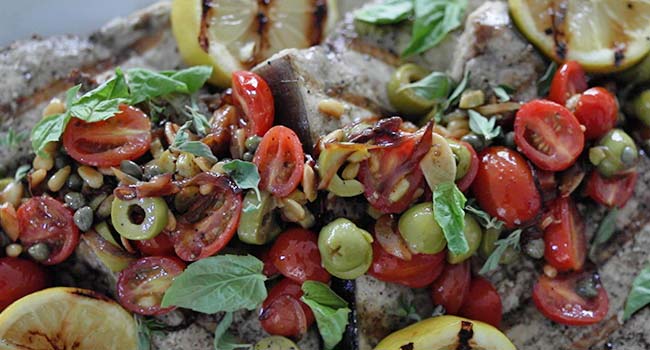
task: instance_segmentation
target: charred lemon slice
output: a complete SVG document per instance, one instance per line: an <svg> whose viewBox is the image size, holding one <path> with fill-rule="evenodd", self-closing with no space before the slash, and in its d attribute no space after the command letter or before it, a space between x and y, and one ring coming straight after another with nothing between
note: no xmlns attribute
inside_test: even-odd
<svg viewBox="0 0 650 350"><path fill-rule="evenodd" d="M517 350L505 335L491 325L454 316L440 316L421 321L394 333L382 340L374 350L400 350L404 349L419 350L429 350L433 349L440 350L462 349L493 350Z"/></svg>
<svg viewBox="0 0 650 350"><path fill-rule="evenodd" d="M31 349L46 350L114 350L137 349L136 325L133 317L116 303L109 299L89 290L59 287L47 289L27 296L15 302L0 314L0 349L5 350Z"/></svg>
<svg viewBox="0 0 650 350"><path fill-rule="evenodd" d="M509 0L511 14L516 24L524 35L545 54L556 61L576 60L587 70L594 72L609 72L622 70L641 60L650 50L650 2L641 0L605 0L599 1L585 0Z"/></svg>
<svg viewBox="0 0 650 350"><path fill-rule="evenodd" d="M232 71L247 69L285 48L305 48L319 43L324 36L327 29L335 23L336 17L335 1L290 0L173 0L171 16L172 28L181 55L188 65L212 65L214 69L210 82L221 87L229 87Z"/></svg>

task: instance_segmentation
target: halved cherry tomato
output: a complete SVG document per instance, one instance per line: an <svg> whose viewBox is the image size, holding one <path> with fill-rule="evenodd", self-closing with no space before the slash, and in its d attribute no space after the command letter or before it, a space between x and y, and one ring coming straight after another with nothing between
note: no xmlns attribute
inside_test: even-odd
<svg viewBox="0 0 650 350"><path fill-rule="evenodd" d="M467 318L484 322L499 328L502 318L502 304L501 299L497 291L491 283L483 277L477 276L472 279L468 293L463 304L458 312L458 315Z"/></svg>
<svg viewBox="0 0 650 350"><path fill-rule="evenodd" d="M476 152L472 146L468 142L459 141L460 144L464 146L470 151L471 155L471 161L470 166L465 176L460 179L456 181L456 184L460 190L464 192L469 188L476 177L478 170L479 161Z"/></svg>
<svg viewBox="0 0 650 350"><path fill-rule="evenodd" d="M321 256L318 247L318 238L317 234L305 229L299 228L291 228L278 236L269 253L269 257L275 266L284 276L297 282L302 283L307 280L312 280L327 283L330 279L330 274L322 267L321 260Z"/></svg>
<svg viewBox="0 0 650 350"><path fill-rule="evenodd" d="M147 240L136 240L135 243L139 251L143 254L147 256L167 256L175 254L173 244L169 236L166 232L162 232L155 237L151 239Z"/></svg>
<svg viewBox="0 0 650 350"><path fill-rule="evenodd" d="M442 305L445 309L447 314L457 315L466 298L469 293L471 280L471 268L468 259L462 263L458 264L447 264L441 275L434 282L432 286L432 296L433 302L437 305Z"/></svg>
<svg viewBox="0 0 650 350"><path fill-rule="evenodd" d="M553 218L553 222L544 230L545 252L545 260L559 271L564 271L573 270L578 271L582 269L584 265L586 256L586 249L585 226L582 219L570 197L556 199L550 204L548 214Z"/></svg>
<svg viewBox="0 0 650 350"><path fill-rule="evenodd" d="M0 312L15 301L27 295L45 288L47 284L47 275L43 268L39 265L29 260L18 258L5 257L0 259Z"/></svg>
<svg viewBox="0 0 650 350"><path fill-rule="evenodd" d="M74 159L80 163L88 165L102 167L119 166L122 160L134 160L145 154L150 149L151 137L150 131L151 127L149 118L139 109L125 105L120 105L120 112L112 118L102 121L90 123L74 118L69 122L63 135L63 145L67 153Z"/></svg>
<svg viewBox="0 0 650 350"><path fill-rule="evenodd" d="M587 89L587 83L585 73L580 64L574 61L568 61L561 66L555 74L551 83L548 99L565 106L567 100L573 96L573 95L581 93Z"/></svg>
<svg viewBox="0 0 650 350"><path fill-rule="evenodd" d="M591 277L589 273L573 273L552 279L543 274L539 278L533 289L533 300L538 310L546 317L552 321L567 325L577 326L594 324L603 320L607 314L609 305L608 295L604 288L599 283L595 285L599 295L590 299L586 299L576 293L576 284L582 279Z"/></svg>
<svg viewBox="0 0 650 350"><path fill-rule="evenodd" d="M254 73L246 71L237 71L232 74L232 78L233 100L236 106L240 107L244 111L245 119L242 121L247 131L247 136L251 136L256 135L262 137L272 127L274 118L274 100L270 88L264 79L258 75Z"/></svg>
<svg viewBox="0 0 650 350"><path fill-rule="evenodd" d="M580 96L574 114L579 121L586 129L584 133L587 140L597 139L603 136L615 126L618 116L618 109L615 97L608 91L601 87L595 87L587 90Z"/></svg>
<svg viewBox="0 0 650 350"><path fill-rule="evenodd" d="M73 213L60 202L57 200L47 196L33 197L19 207L17 214L19 220L20 234L19 238L23 245L27 248L38 243L43 243L48 246L50 254L48 258L41 262L46 265L52 265L57 264L67 259L74 251L77 246L79 239L79 232L77 227L73 220Z"/></svg>
<svg viewBox="0 0 650 350"><path fill-rule="evenodd" d="M259 318L265 331L273 335L278 335L290 337L300 336L305 333L310 326L314 323L314 315L310 308L300 300L303 294L301 289L301 285L289 279L283 279L269 291L267 298L263 303Z"/></svg>
<svg viewBox="0 0 650 350"><path fill-rule="evenodd" d="M258 256L261 261L263 261L264 265L263 270L263 274L268 277L272 277L280 274L280 272L274 264L274 262L270 256L270 247L264 247L258 252Z"/></svg>
<svg viewBox="0 0 650 350"><path fill-rule="evenodd" d="M265 134L256 151L253 161L257 166L260 174L260 179L259 188L270 192L277 197L285 197L295 190L302 179L304 164L304 154L301 143L297 135L289 128L282 126L274 126Z"/></svg>
<svg viewBox="0 0 650 350"><path fill-rule="evenodd" d="M514 124L515 140L518 148L538 167L544 170L555 171L564 170L574 163L584 148L584 134L577 119L568 109L551 101L539 100L534 100L523 105L516 115Z"/></svg>
<svg viewBox="0 0 650 350"><path fill-rule="evenodd" d="M534 175L537 181L540 190L544 200L545 201L556 197L558 189L558 183L555 172L548 171L536 168L534 170Z"/></svg>
<svg viewBox="0 0 650 350"><path fill-rule="evenodd" d="M159 315L164 314L174 309L174 307L162 308L161 305L162 299L166 291L171 285L174 279L184 271L186 267L185 263L174 257L146 257L138 260L129 265L130 266L120 272L117 284L117 295L119 303L129 311L143 315Z"/></svg>
<svg viewBox="0 0 650 350"><path fill-rule="evenodd" d="M525 160L519 153L505 147L489 147L479 154L479 169L475 180L472 185L472 190L480 206L491 215L496 217L505 223L508 228L513 228L521 225L533 219L538 214L541 207L540 195L536 187L530 167Z"/></svg>
<svg viewBox="0 0 650 350"><path fill-rule="evenodd" d="M594 170L587 181L586 190L586 194L595 201L610 208L617 207L622 208L633 195L638 176L636 171L624 175L611 178L604 178L598 171Z"/></svg>
<svg viewBox="0 0 650 350"><path fill-rule="evenodd" d="M199 195L186 212L178 217L176 229L170 234L177 256L186 261L192 261L212 256L226 246L233 237L238 226L241 215L242 205L242 192L229 177L207 172L195 176L185 186L193 186L210 185L214 188L208 195Z"/></svg>
<svg viewBox="0 0 650 350"><path fill-rule="evenodd" d="M376 240L372 243L373 249L373 261L368 272L371 276L383 281L401 284L413 288L422 288L431 284L434 280L440 276L444 267L444 263L446 256L446 250L434 255L426 254L413 254L410 261L403 260L390 254L383 249Z"/></svg>

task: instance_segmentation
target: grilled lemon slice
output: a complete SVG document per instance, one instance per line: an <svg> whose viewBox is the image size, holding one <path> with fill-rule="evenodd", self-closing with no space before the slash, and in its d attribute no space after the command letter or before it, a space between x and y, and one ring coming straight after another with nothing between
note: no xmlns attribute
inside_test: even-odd
<svg viewBox="0 0 650 350"><path fill-rule="evenodd" d="M522 33L545 54L554 60L560 62L570 60L576 60L588 71L605 73L622 70L641 60L650 50L650 2L643 0L559 0L509 0L511 15Z"/></svg>
<svg viewBox="0 0 650 350"><path fill-rule="evenodd" d="M59 287L44 290L27 296L15 302L0 314L0 350L32 349L45 350L116 350L137 349L136 325L133 317L113 301L92 291L80 289Z"/></svg>
<svg viewBox="0 0 650 350"><path fill-rule="evenodd" d="M212 65L214 69L210 82L221 87L229 87L232 71L247 69L285 48L305 48L319 43L324 36L327 29L335 24L336 16L335 1L291 0L173 0L171 18L173 33L176 39L182 57L189 65Z"/></svg>

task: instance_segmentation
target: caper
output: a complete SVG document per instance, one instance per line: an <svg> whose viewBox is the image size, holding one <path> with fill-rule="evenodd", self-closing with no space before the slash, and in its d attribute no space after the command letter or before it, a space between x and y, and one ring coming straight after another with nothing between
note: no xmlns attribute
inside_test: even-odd
<svg viewBox="0 0 650 350"><path fill-rule="evenodd" d="M103 219L107 218L111 215L112 205L113 202L115 198L113 194L107 196L96 209L96 215L99 219Z"/></svg>
<svg viewBox="0 0 650 350"><path fill-rule="evenodd" d="M74 210L76 210L86 205L86 202L84 197L81 193L77 192L69 192L65 194L64 199L65 204L69 207Z"/></svg>
<svg viewBox="0 0 650 350"><path fill-rule="evenodd" d="M483 233L481 227L477 222L470 214L466 214L464 218L465 220L464 235L468 243L469 249L466 253L457 255L448 250L447 261L451 264L457 264L462 262L466 260L472 256L478 249L480 245Z"/></svg>
<svg viewBox="0 0 650 350"><path fill-rule="evenodd" d="M372 262L373 253L371 243L373 240L372 236L364 230L359 228L348 219L340 218L333 221L321 229L318 241L318 245L323 265L330 274L342 279L354 279L364 274L369 268Z"/></svg>
<svg viewBox="0 0 650 350"><path fill-rule="evenodd" d="M109 195L105 193L101 193L92 198L88 204L93 210L97 210L97 209L108 196Z"/></svg>
<svg viewBox="0 0 650 350"><path fill-rule="evenodd" d="M590 275L578 281L575 288L577 294L586 299L590 299L598 296L599 292L596 286L596 282L593 275Z"/></svg>
<svg viewBox="0 0 650 350"><path fill-rule="evenodd" d="M411 116L420 116L425 114L434 107L435 101L427 100L419 96L411 89L406 89L400 90L400 88L415 81L420 80L429 74L425 69L414 64L405 64L397 69L392 75L387 87L388 98L393 107L400 113Z"/></svg>
<svg viewBox="0 0 650 350"><path fill-rule="evenodd" d="M534 259L540 259L544 257L545 249L545 243L543 239L540 238L538 239L529 240L524 246L524 252L529 256Z"/></svg>
<svg viewBox="0 0 650 350"><path fill-rule="evenodd" d="M650 126L650 89L648 89L639 94L633 101L633 111L637 119L638 119L647 126Z"/></svg>
<svg viewBox="0 0 650 350"><path fill-rule="evenodd" d="M256 343L253 349L256 350L300 350L296 344L288 338L281 336L271 336L262 339Z"/></svg>
<svg viewBox="0 0 650 350"><path fill-rule="evenodd" d="M456 160L457 170L455 179L457 180L462 179L466 175L470 168L472 161L472 154L468 148L461 144L451 139L447 139L449 145L453 153Z"/></svg>
<svg viewBox="0 0 650 350"><path fill-rule="evenodd" d="M621 155L621 160L623 164L627 167L633 167L636 162L638 155L638 151L629 146L627 146L623 148Z"/></svg>
<svg viewBox="0 0 650 350"><path fill-rule="evenodd" d="M253 153L249 152L245 152L242 156L242 159L245 161L252 161L254 156Z"/></svg>
<svg viewBox="0 0 650 350"><path fill-rule="evenodd" d="M48 259L50 256L50 250L47 244L41 242L33 245L29 247L27 251L30 256L35 260L41 262L39 261L44 261Z"/></svg>
<svg viewBox="0 0 650 350"><path fill-rule="evenodd" d="M136 163L130 160L122 160L120 164L120 170L128 175L129 175L137 179L142 179L143 175L143 172L141 167Z"/></svg>
<svg viewBox="0 0 650 350"><path fill-rule="evenodd" d="M168 208L164 199L159 197L151 197L149 198L138 198L131 200L125 201L115 198L112 203L111 218L113 226L118 233L127 239L136 240L144 240L153 238L159 234L165 227L168 221Z"/></svg>
<svg viewBox="0 0 650 350"><path fill-rule="evenodd" d="M483 149L485 145L484 139L480 136L473 133L468 133L470 134L464 135L460 140L468 143L473 147L475 151L479 151Z"/></svg>
<svg viewBox="0 0 650 350"><path fill-rule="evenodd" d="M80 178L81 177L74 172L68 177L66 184L66 186L70 189L74 191L79 191L83 184L83 180Z"/></svg>
<svg viewBox="0 0 650 350"><path fill-rule="evenodd" d="M156 176L160 175L164 173L161 167L155 164L149 164L144 167L143 180L147 181L151 179Z"/></svg>
<svg viewBox="0 0 650 350"><path fill-rule="evenodd" d="M256 135L252 135L254 136L248 137L245 141L245 147L248 152L254 153L257 149L260 143L262 138Z"/></svg>
<svg viewBox="0 0 650 350"><path fill-rule="evenodd" d="M600 139L597 146L593 147L589 150L589 159L597 168L600 173L606 177L612 177L626 172L635 166L639 158L637 148L632 138L621 129L613 129Z"/></svg>
<svg viewBox="0 0 650 350"><path fill-rule="evenodd" d="M80 230L85 232L90 229L93 223L93 209L88 206L84 206L75 211L73 218L74 222Z"/></svg>
<svg viewBox="0 0 650 350"><path fill-rule="evenodd" d="M503 138L504 140L504 145L511 148L515 148L516 147L515 140L515 135L514 131L510 131L505 134Z"/></svg>
<svg viewBox="0 0 650 350"><path fill-rule="evenodd" d="M446 246L446 242L443 231L434 219L433 206L431 202L418 204L408 209L400 218L398 224L399 232L413 252L429 254L436 254L443 250Z"/></svg>
<svg viewBox="0 0 650 350"><path fill-rule="evenodd" d="M276 214L274 211L274 201L269 192L262 191L260 195L261 202L257 197L257 194L251 190L245 195L242 206L243 208L239 225L237 231L239 239L245 243L259 245L266 244L275 238L281 231L281 229L276 219Z"/></svg>

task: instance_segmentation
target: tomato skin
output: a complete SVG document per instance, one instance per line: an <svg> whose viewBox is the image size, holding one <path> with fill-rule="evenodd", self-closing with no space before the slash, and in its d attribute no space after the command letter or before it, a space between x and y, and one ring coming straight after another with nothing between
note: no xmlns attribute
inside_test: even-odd
<svg viewBox="0 0 650 350"><path fill-rule="evenodd" d="M131 264L119 274L117 285L117 298L120 304L129 311L143 315L159 315L167 313L176 307L161 308L160 304L164 294L175 278L185 270L186 266L184 262L175 257L152 256L139 259ZM142 298L153 298L156 304L150 304L150 300L147 300L145 306L137 302Z"/></svg>
<svg viewBox="0 0 650 350"><path fill-rule="evenodd" d="M468 143L463 141L459 141L460 144L464 146L470 151L471 155L471 163L466 175L462 178L456 181L456 183L459 189L464 192L469 188L475 179L478 172L479 162L477 154L473 147Z"/></svg>
<svg viewBox="0 0 650 350"><path fill-rule="evenodd" d="M620 208L624 207L628 200L632 197L638 177L637 171L632 172L624 175L612 178L604 178L597 170L593 170L587 182L586 189L586 194L595 201L610 208L616 207Z"/></svg>
<svg viewBox="0 0 650 350"><path fill-rule="evenodd" d="M606 290L599 284L595 285L598 291L598 295L592 299L584 299L575 292L577 282L584 278L588 278L590 274L584 273L574 273L552 279L542 273L539 278L533 289L533 301L537 308L544 316L553 321L561 324L575 326L581 326L594 324L603 320L607 314L609 306L608 296Z"/></svg>
<svg viewBox="0 0 650 350"><path fill-rule="evenodd" d="M19 238L23 245L27 248L38 243L45 243L50 249L50 257L40 263L46 265L53 265L64 261L73 253L79 241L79 231L73 219L73 213L59 201L48 196L42 196L40 197L33 197L21 205L17 211L17 215L19 220L20 234Z"/></svg>
<svg viewBox="0 0 650 350"><path fill-rule="evenodd" d="M263 303L259 318L265 331L273 335L278 335L290 337L298 336L302 334L314 323L315 319L313 313L309 307L300 300L303 294L301 285L289 279L283 279L270 290L267 297Z"/></svg>
<svg viewBox="0 0 650 350"><path fill-rule="evenodd" d="M268 191L277 197L286 197L295 190L302 179L304 167L304 153L301 142L295 132L288 128L283 126L274 126L265 135L259 145L254 156L253 162L258 168L260 175L260 179L259 188Z"/></svg>
<svg viewBox="0 0 650 350"><path fill-rule="evenodd" d="M47 285L47 274L41 266L29 260L18 258L4 257L0 259L0 312L15 301L31 293L44 289Z"/></svg>
<svg viewBox="0 0 650 350"><path fill-rule="evenodd" d="M549 204L549 213L554 219L553 223L544 229L545 253L545 260L559 271L567 271L572 270L579 271L583 268L586 257L586 247L585 226L582 219L570 197L559 198Z"/></svg>
<svg viewBox="0 0 650 350"><path fill-rule="evenodd" d="M165 231L153 238L148 240L136 240L135 243L139 251L143 254L147 256L169 256L175 254L173 244L169 236Z"/></svg>
<svg viewBox="0 0 650 350"><path fill-rule="evenodd" d="M446 250L434 255L426 254L413 254L410 261L403 260L392 255L385 251L376 240L372 243L373 251L373 260L370 268L368 272L371 276L383 281L401 284L413 288L422 288L429 285L440 276L444 268L444 262L446 258Z"/></svg>
<svg viewBox="0 0 650 350"><path fill-rule="evenodd" d="M82 164L101 167L119 166L122 160L134 160L145 154L150 149L151 137L150 131L151 127L149 119L143 112L136 108L125 105L120 105L120 112L110 119L97 122L89 123L73 117L68 124L62 137L64 148L71 157Z"/></svg>
<svg viewBox="0 0 650 350"><path fill-rule="evenodd" d="M598 139L603 136L615 126L618 116L618 109L615 97L608 91L601 87L595 87L587 90L580 96L574 114L581 124L585 126L585 139L590 140Z"/></svg>
<svg viewBox="0 0 650 350"><path fill-rule="evenodd" d="M535 218L540 211L541 203L540 195L535 185L531 169L523 157L515 151L504 147L497 146L484 149L479 156L479 167L477 175L472 185L472 190L481 208L493 216L498 218L504 222L508 228L514 228Z"/></svg>
<svg viewBox="0 0 650 350"><path fill-rule="evenodd" d="M274 100L270 88L264 79L257 74L247 71L235 71L232 75L233 100L236 106L240 107L244 111L245 117L245 126L248 136L256 135L261 137L273 126L274 114Z"/></svg>
<svg viewBox="0 0 650 350"><path fill-rule="evenodd" d="M502 318L502 304L501 299L497 291L491 283L485 278L478 276L472 279L468 293L462 306L458 312L458 315L467 318L484 322L492 325L499 329Z"/></svg>
<svg viewBox="0 0 650 350"><path fill-rule="evenodd" d="M269 257L278 271L286 277L295 281L295 282L302 283L307 280L311 280L328 283L330 279L330 274L321 266L321 256L318 247L318 235L308 230L300 228L291 228L278 236L269 253Z"/></svg>
<svg viewBox="0 0 650 350"><path fill-rule="evenodd" d="M551 83L548 99L562 105L566 105L567 100L573 96L573 95L581 93L587 89L586 75L580 64L574 61L568 61L561 66L557 71L554 76Z"/></svg>
<svg viewBox="0 0 650 350"><path fill-rule="evenodd" d="M516 115L514 126L516 144L520 151L525 155L539 168L550 171L559 171L570 167L580 155L584 147L584 135L578 120L568 109L551 101L539 100L534 100L523 105Z"/></svg>
<svg viewBox="0 0 650 350"><path fill-rule="evenodd" d="M462 263L458 264L447 264L441 275L435 280L432 286L432 296L433 302L437 305L442 305L445 309L447 314L456 315L459 311L469 293L471 281L471 268L468 259Z"/></svg>

